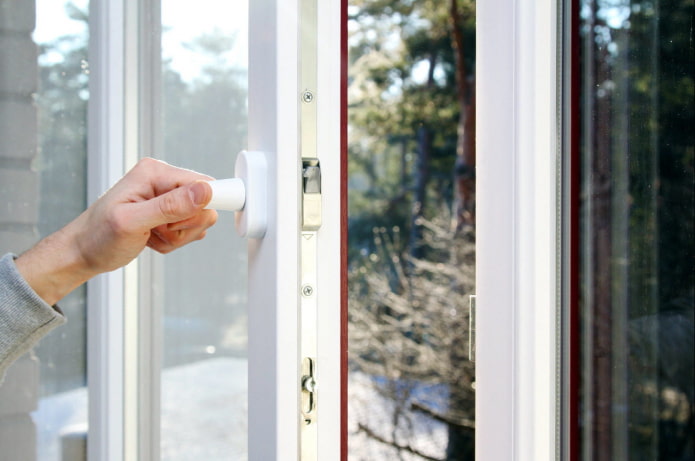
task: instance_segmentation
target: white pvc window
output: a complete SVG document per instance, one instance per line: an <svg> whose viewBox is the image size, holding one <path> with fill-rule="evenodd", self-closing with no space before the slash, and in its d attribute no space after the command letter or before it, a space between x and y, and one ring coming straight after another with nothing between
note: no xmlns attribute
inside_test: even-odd
<svg viewBox="0 0 695 461"><path fill-rule="evenodd" d="M219 427L223 438L234 438L215 454L236 459L297 459L299 442L300 361L298 355L299 252L299 215L301 175L298 126L298 14L298 2L249 2L249 27L248 136L220 132L235 126L212 127L220 118L212 117L204 128L231 141L210 146L204 135L185 153L167 145L168 130L187 143L202 133L184 133L191 125L172 126L169 111L182 101L168 98L166 85L194 83L196 75L183 77L184 82L168 81L167 65L177 66L167 37L192 25L168 15L171 7L156 1L100 1L93 4L92 73L97 75L92 84L90 148L92 191L96 195L144 155L153 155L221 177L229 175L238 148L264 152L268 163L269 225L264 239L240 240L227 216L210 233L218 232L211 258L223 259L221 268L194 250L171 259L145 255L125 269L101 277L90 284L90 304L94 310L90 320L90 352L91 422L89 457L93 460L144 459L208 456L200 451L214 434L203 429L188 445L170 424L181 379L177 372L192 372L189 368L232 361L240 362L227 373L215 373L215 383L187 382L186 387L203 397L239 383L237 391L225 393L235 404L212 409L189 400L195 417L214 411L232 427ZM335 459L340 448L339 433L340 372L339 347L339 207L324 207L323 225L318 234L319 250L318 302L331 307L320 312L317 338L319 351L321 397L318 459ZM322 168L324 203L339 203L339 83L340 3L319 2L317 31L325 37L318 48L316 103L321 116L317 122L316 141ZM216 46L228 46L236 32L188 47L209 46L199 69L198 90L210 84L220 69L235 74L234 62L212 52ZM248 409L244 415L243 338L244 309L233 310L244 302L244 284L248 289ZM212 317L207 320L180 300L196 302L195 289L206 299L214 289L225 293L219 306L203 302ZM184 339L201 319L223 326L224 334L201 334L201 341ZM236 22L210 5L211 21L223 29ZM168 329L171 320L186 311L179 335ZM226 255L226 247L248 248L248 264L239 253ZM208 280L189 287L186 270ZM219 357L228 346L243 357ZM209 35L219 32L202 25L200 31ZM242 4L230 14L246 15ZM181 445L170 451L172 439ZM219 99L212 98L210 104L224 104ZM248 442L240 441L248 429ZM247 90L243 81L236 90ZM167 343L182 350L168 350Z"/></svg>
<svg viewBox="0 0 695 461"><path fill-rule="evenodd" d="M105 275L91 283L94 308L91 379L97 398L92 401L91 417L98 432L90 440L90 459L184 459L224 456L246 459L246 398L245 243L233 232L233 217L224 215L205 241L166 258L147 252L124 270ZM93 85L91 156L95 195L107 187L142 156L152 156L221 178L232 175L234 158L246 139L245 19L247 15L243 2L232 5L239 20L225 20L213 3L192 23L173 4L162 7L157 1L101 2L94 5L93 73L98 76ZM228 61L229 55L217 52L231 47L236 59Z"/></svg>
<svg viewBox="0 0 695 461"><path fill-rule="evenodd" d="M540 2L495 0L478 5L478 221L476 458L483 460L551 460L558 454L558 397L557 296L558 225L557 40L557 5L549 0ZM297 459L299 426L298 337L298 214L301 166L298 155L298 1L251 1L249 72L249 131L247 147L268 154L271 189L270 225L266 238L248 242L249 362L249 460ZM89 460L157 459L159 448L159 369L162 352L154 341L158 327L157 310L149 310L148 278L157 275L157 262L146 257L137 265L99 277L88 286ZM156 2L94 0L90 6L90 55L88 179L89 202L113 183L144 153L156 152L157 140L149 138L158 101L146 100L160 70L148 68L154 48L148 30L161 10ZM337 205L324 207L325 227L321 229L319 295L326 305L338 306L339 162L339 2L319 2L318 94L319 114L317 144L322 163L324 202ZM339 318L336 310L326 309L319 318L322 403L318 459L336 459L339 446Z"/></svg>

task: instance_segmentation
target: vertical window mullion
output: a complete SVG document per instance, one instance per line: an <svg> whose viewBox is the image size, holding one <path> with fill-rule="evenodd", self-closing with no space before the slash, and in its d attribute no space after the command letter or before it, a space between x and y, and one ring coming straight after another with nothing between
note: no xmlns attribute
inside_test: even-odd
<svg viewBox="0 0 695 461"><path fill-rule="evenodd" d="M90 397L90 433L88 453L90 461L133 459L155 460L159 458L159 384L160 357L159 310L138 307L151 304L151 292L140 288L150 286L153 269L151 258L145 253L135 262L122 269L102 275L89 282L88 368ZM90 83L88 152L89 174L89 202L93 201L120 178L137 162L143 153L155 155L162 131L158 129L159 49L159 0L143 2L135 0L93 0L90 6Z"/></svg>
<svg viewBox="0 0 695 461"><path fill-rule="evenodd" d="M499 1L478 5L477 24L477 151L486 153L477 157L477 223L476 428L476 459L550 460L557 458L558 391L559 376L558 322L560 307L558 303L558 224L560 220L557 182L559 178L557 84L557 4L553 2Z"/></svg>
<svg viewBox="0 0 695 461"><path fill-rule="evenodd" d="M162 271L150 251L144 251L137 260L126 268L126 332L126 362L128 366L126 373L126 401L130 404L126 409L126 454L128 459L147 460L158 460L160 456L160 440L162 345L162 314L161 297L155 294ZM161 74L161 25L160 0L126 0L125 10L126 50L125 74L126 138L125 154L127 170L144 157L158 157L162 155L162 133L160 116Z"/></svg>
<svg viewBox="0 0 695 461"><path fill-rule="evenodd" d="M124 427L124 330L123 304L124 300L124 273L122 269L96 277L88 285L88 355L89 421L88 460L93 461L115 461L123 459ZM123 75L124 55L123 3L119 1L93 0L90 5L90 93L88 113L89 126L88 141L88 184L89 202L93 201L124 173L124 88Z"/></svg>

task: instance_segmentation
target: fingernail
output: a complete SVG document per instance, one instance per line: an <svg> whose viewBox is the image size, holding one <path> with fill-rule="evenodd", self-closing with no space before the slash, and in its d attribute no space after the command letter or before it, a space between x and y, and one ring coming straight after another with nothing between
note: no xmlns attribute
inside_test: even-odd
<svg viewBox="0 0 695 461"><path fill-rule="evenodd" d="M205 205L209 201L208 186L203 181L199 181L192 184L189 189L189 193L192 200L196 206L201 206Z"/></svg>

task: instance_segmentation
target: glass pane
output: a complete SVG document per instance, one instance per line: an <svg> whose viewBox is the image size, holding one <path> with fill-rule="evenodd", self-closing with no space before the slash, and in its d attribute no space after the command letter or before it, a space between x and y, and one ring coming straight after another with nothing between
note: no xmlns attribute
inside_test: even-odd
<svg viewBox="0 0 695 461"><path fill-rule="evenodd" d="M12 211L0 218L0 252L21 252L37 240L55 231L74 218L86 207L86 110L88 95L88 0L65 1L45 0L0 3L0 134L0 201L8 203ZM87 426L86 353L86 291L83 286L59 302L59 306L69 319L68 323L43 339L32 355L20 359L10 370L0 392L0 451L5 459L42 460L80 459L84 455Z"/></svg>
<svg viewBox="0 0 695 461"><path fill-rule="evenodd" d="M695 94L692 19L693 1L581 0L580 5L581 62L581 113L580 278L581 352L580 431L582 460L695 460L693 429L695 407L693 370L694 356L695 217L694 212Z"/></svg>
<svg viewBox="0 0 695 461"><path fill-rule="evenodd" d="M247 458L246 395L246 337L246 241L235 234L233 213L220 211L220 219L204 240L168 255L158 263L162 285L154 289L163 308L164 346L162 383L161 454L162 460L242 460ZM162 107L163 159L170 163L203 172L217 178L233 177L236 154L246 146L247 118L247 6L246 1L206 0L197 3L193 15L189 2L162 2Z"/></svg>
<svg viewBox="0 0 695 461"><path fill-rule="evenodd" d="M471 0L448 2L370 1L352 0L349 6L349 45L350 59L348 97L349 241L349 459L442 459L459 460L474 459L474 365L469 354L469 297L475 290L475 102L474 93L475 43L475 3Z"/></svg>

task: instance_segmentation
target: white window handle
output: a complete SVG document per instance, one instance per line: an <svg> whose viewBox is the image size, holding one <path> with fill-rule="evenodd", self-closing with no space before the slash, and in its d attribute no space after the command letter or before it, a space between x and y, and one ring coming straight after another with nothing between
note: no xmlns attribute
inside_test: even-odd
<svg viewBox="0 0 695 461"><path fill-rule="evenodd" d="M244 209L246 197L244 183L242 179L238 178L230 178L226 179L216 180L208 182L212 189L212 198L206 207L210 209L232 211L240 211Z"/></svg>
<svg viewBox="0 0 695 461"><path fill-rule="evenodd" d="M216 180L210 181L213 194L210 202L205 208L220 210L235 211L235 219L236 229L240 237L261 238L265 235L267 224L267 163L263 152L247 151L242 151L237 157L235 165L235 178Z"/></svg>

